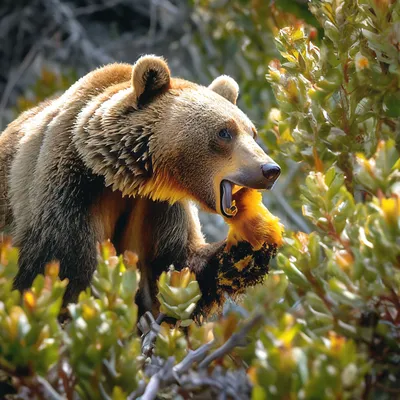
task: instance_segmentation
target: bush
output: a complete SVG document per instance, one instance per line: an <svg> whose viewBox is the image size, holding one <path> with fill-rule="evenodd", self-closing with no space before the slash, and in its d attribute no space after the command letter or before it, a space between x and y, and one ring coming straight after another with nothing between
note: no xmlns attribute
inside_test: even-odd
<svg viewBox="0 0 400 400"><path fill-rule="evenodd" d="M317 399L394 399L400 396L400 178L399 139L400 3L388 0L311 0L309 23L319 24L314 27L299 21L306 10L282 10L280 1L257 27L274 33L281 59L269 62L268 77L278 106L271 110L262 138L281 163L298 162L305 178L300 186L287 189L294 200L300 197L303 213L313 233L287 232L286 243L278 254L276 265L263 284L248 291L239 306L226 307L221 318L198 326L190 321L190 313L200 296L193 276L187 271L166 273L159 282L162 311L179 319L175 324L167 325L161 313L156 320L147 314L139 322L142 340L136 330L135 290L139 279L133 254L117 257L109 244L104 244L92 289L81 294L78 304L69 306L70 320L60 324L58 316L65 284L57 279L57 265L49 265L44 276L37 277L32 289L21 296L11 290L11 280L16 268L16 251L4 240L0 255L0 367L4 391L16 391L14 398L124 399L129 398L190 398ZM255 28L249 22L239 33L251 37ZM283 21L290 21L290 27L279 26ZM260 50L250 49L250 58ZM241 10L229 9L233 15Z"/></svg>

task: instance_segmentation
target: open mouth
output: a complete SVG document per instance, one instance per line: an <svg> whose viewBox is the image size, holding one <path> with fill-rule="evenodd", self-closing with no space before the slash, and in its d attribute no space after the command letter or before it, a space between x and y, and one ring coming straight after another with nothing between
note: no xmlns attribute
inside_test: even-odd
<svg viewBox="0 0 400 400"><path fill-rule="evenodd" d="M235 184L225 179L221 181L220 188L220 207L222 214L226 217L230 218L236 215L238 211L234 197L235 193L237 193L242 187Z"/></svg>
<svg viewBox="0 0 400 400"><path fill-rule="evenodd" d="M257 190L271 190L280 174L280 167L274 163L265 163L259 168L245 168L237 170L235 173L231 174L221 181L220 186L220 199L219 197L221 214L228 218L234 217L238 212L238 205L241 206L241 195L237 196L237 194L241 189L246 188Z"/></svg>

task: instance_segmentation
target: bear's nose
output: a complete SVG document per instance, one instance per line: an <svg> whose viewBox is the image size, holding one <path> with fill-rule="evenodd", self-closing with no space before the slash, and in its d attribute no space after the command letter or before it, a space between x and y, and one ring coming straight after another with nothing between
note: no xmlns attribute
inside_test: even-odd
<svg viewBox="0 0 400 400"><path fill-rule="evenodd" d="M267 179L270 184L270 188L273 185L279 176L281 172L280 168L277 164L273 163L269 163L262 165L261 169L262 169L263 176Z"/></svg>

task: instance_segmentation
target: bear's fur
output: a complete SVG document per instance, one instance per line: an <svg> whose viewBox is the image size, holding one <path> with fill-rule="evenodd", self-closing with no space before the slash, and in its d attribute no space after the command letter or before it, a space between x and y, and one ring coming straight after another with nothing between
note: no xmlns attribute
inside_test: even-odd
<svg viewBox="0 0 400 400"><path fill-rule="evenodd" d="M60 277L70 279L64 302L75 301L78 293L89 285L96 263L96 243L110 238L119 253L128 249L137 253L140 261L141 279L139 299L140 312L154 308L156 277L172 263L177 268L189 265L197 274L224 243L206 244L193 200L206 210L223 214L230 227L228 247L247 240L257 251L265 242L281 245L281 226L262 204L260 194L245 183L238 186L232 183L232 216L222 212L222 181L239 173L241 182L249 175L256 176L256 188L264 184L260 164L273 162L255 142L256 128L236 104L238 85L231 77L220 76L207 88L181 79L171 78L169 69L164 59L153 56L144 56L133 66L126 64L113 64L98 69L83 77L58 98L45 102L21 115L0 136L0 186L6 189L7 206L0 213L0 230L12 223L14 244L20 247L19 270L14 286L22 291L30 286L37 273L43 273L45 264L53 260L60 260ZM219 137L221 130L229 131L230 139Z"/></svg>

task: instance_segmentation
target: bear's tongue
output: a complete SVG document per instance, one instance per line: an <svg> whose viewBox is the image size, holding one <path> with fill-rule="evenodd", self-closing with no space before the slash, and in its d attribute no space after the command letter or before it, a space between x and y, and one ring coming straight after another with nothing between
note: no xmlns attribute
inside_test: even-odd
<svg viewBox="0 0 400 400"><path fill-rule="evenodd" d="M223 214L227 217L231 217L235 216L237 212L237 208L232 200L232 183L224 179L221 183L221 210Z"/></svg>

